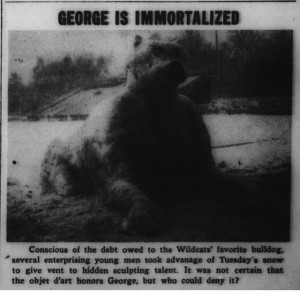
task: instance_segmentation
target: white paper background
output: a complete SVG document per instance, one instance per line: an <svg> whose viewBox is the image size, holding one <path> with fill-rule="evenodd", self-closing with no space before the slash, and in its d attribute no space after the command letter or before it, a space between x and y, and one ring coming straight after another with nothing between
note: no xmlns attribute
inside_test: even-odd
<svg viewBox="0 0 300 294"><path fill-rule="evenodd" d="M294 3L166 3L3 3L3 73L2 80L3 90L2 95L3 99L2 146L2 152L1 231L1 255L0 288L8 288L10 284L8 277L11 271L9 262L3 258L8 255L27 255L28 244L6 243L6 189L7 119L7 98L8 64L8 30L112 30L116 29L125 30L157 30L158 26L143 26L135 27L133 22L135 10L212 10L217 9L236 10L240 11L240 24L236 26L189 26L188 29L207 30L217 29L224 30L254 29L258 30L289 29L294 30L294 84L292 130L292 189L291 242L271 245L284 247L286 252L286 274L278 278L267 276L250 279L245 278L235 289L300 289L300 283L300 175L300 104L299 100L300 92L299 84L300 36L299 4ZM58 26L57 17L59 10L110 10L110 26ZM114 10L128 10L131 18L130 25L115 27L113 23ZM183 30L188 28L183 26L165 26L158 29L165 30ZM160 244L146 244L147 245L160 246ZM58 244L63 247L63 243Z"/></svg>

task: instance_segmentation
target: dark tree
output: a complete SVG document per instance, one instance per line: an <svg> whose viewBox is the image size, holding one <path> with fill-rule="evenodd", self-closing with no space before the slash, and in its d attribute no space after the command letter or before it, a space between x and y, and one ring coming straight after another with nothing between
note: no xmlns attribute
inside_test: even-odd
<svg viewBox="0 0 300 294"><path fill-rule="evenodd" d="M22 96L24 89L21 78L16 72L12 73L9 79L8 86L8 110L9 114L21 115L22 111Z"/></svg>
<svg viewBox="0 0 300 294"><path fill-rule="evenodd" d="M200 71L212 71L213 65L215 59L213 55L214 55L214 51L210 43L207 42L201 32L197 31L184 31L180 33L177 41L184 49L187 57L187 61L188 69L189 73L192 73Z"/></svg>
<svg viewBox="0 0 300 294"><path fill-rule="evenodd" d="M92 55L83 55L78 57L74 60L68 55L62 59L53 61L46 63L42 58L38 58L36 65L33 70L33 81L31 85L32 91L32 98L34 101L35 108L40 105L43 105L51 103L55 97L71 91L78 88L87 89L99 87L104 80L108 77L108 67L110 60L108 57L101 56L95 59Z"/></svg>
<svg viewBox="0 0 300 294"><path fill-rule="evenodd" d="M239 78L235 80L240 84L241 92L242 96L253 96L251 74L249 71L249 69L253 63L261 53L260 51L263 44L263 37L261 32L255 31L238 31L230 32L228 39L228 45L231 51L230 53L231 59L232 64L236 67L234 69L236 76Z"/></svg>

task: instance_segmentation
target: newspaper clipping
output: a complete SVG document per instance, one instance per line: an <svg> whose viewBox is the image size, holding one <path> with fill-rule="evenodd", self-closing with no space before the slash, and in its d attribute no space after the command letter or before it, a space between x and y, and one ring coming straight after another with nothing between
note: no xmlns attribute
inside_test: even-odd
<svg viewBox="0 0 300 294"><path fill-rule="evenodd" d="M299 5L293 1L179 1L50 1L7 0L2 2L2 107L0 289L113 289L117 290L194 289L300 289L300 162L299 43L300 34Z"/></svg>

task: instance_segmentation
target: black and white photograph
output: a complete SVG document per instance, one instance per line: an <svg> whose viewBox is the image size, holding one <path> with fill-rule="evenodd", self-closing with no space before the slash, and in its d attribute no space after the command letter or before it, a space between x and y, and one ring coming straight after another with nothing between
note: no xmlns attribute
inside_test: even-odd
<svg viewBox="0 0 300 294"><path fill-rule="evenodd" d="M7 242L290 242L291 236L291 141L293 82L293 30L89 30L25 31L11 30L8 34L8 97L7 214L6 232Z"/></svg>

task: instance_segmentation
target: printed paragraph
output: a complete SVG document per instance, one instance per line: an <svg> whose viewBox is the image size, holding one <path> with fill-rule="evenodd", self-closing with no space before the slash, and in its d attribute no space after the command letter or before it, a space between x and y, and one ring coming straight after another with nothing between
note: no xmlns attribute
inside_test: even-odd
<svg viewBox="0 0 300 294"><path fill-rule="evenodd" d="M47 247L41 247L37 245L28 246L28 254L24 256L6 256L11 262L11 283L16 286L26 285L49 288L50 286L59 288L66 285L93 286L108 288L150 286L178 286L182 288L186 286L201 285L208 287L214 286L221 287L226 285L233 286L238 285L247 275L259 279L268 276L277 276L285 273L285 263L284 252L283 248L268 245L236 246L207 245L203 246L193 245L148 246L144 245L116 245L101 245L93 246L81 245L66 247L55 246Z"/></svg>

